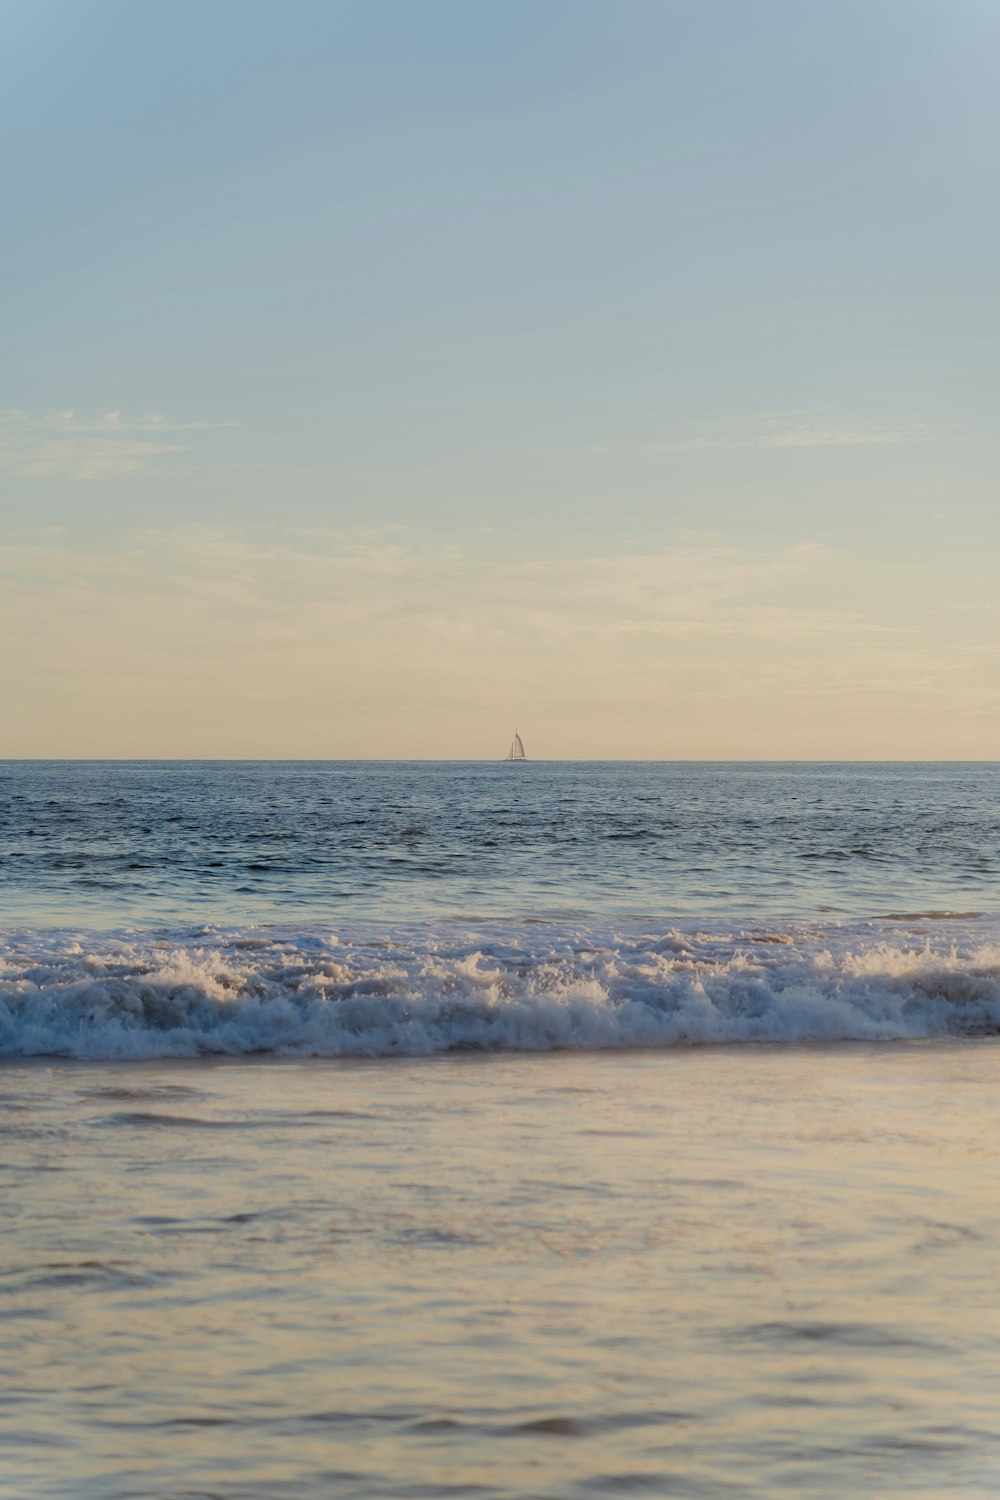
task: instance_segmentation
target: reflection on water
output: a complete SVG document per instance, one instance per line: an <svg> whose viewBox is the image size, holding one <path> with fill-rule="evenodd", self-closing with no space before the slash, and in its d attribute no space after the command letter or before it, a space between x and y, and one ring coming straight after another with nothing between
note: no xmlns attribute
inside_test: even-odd
<svg viewBox="0 0 1000 1500"><path fill-rule="evenodd" d="M0 1310L4 1353L0 1494L96 1500L154 1497L443 1497L994 1495L1000 1490L997 1137L1000 1045L981 1041L879 1048L740 1049L379 1061L7 1066L3 1073L0 1164L5 1218Z"/></svg>

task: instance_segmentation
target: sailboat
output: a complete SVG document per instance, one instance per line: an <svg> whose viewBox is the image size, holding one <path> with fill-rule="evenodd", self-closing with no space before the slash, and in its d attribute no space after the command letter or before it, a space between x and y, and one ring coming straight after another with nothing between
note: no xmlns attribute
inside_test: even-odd
<svg viewBox="0 0 1000 1500"><path fill-rule="evenodd" d="M509 752L505 758L506 761L526 761L526 756L522 740L518 732L515 729L513 740Z"/></svg>

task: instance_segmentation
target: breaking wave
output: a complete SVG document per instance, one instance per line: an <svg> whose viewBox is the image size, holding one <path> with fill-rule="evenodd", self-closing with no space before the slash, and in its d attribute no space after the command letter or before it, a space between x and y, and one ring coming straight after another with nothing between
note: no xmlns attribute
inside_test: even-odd
<svg viewBox="0 0 1000 1500"><path fill-rule="evenodd" d="M424 926L338 936L322 931L208 929L101 934L19 931L0 937L0 1055L108 1059L198 1055L415 1056L465 1049L538 1051L711 1044L986 1036L1000 1034L1000 924L994 919L971 920L930 913L897 920L768 931L583 929L537 923L495 925L471 930Z"/></svg>

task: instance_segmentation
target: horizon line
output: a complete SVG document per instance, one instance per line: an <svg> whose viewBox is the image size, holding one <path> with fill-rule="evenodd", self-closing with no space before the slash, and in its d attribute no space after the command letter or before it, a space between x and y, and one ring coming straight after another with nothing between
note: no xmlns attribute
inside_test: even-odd
<svg viewBox="0 0 1000 1500"><path fill-rule="evenodd" d="M231 756L116 756L0 755L0 765L33 764L311 764L396 765L415 764L440 765L503 765L512 763L503 757L440 757L418 756L403 757ZM785 756L703 757L530 757L513 764L575 765L599 764L676 765L956 765L1000 765L999 755L995 757L861 757L789 757Z"/></svg>

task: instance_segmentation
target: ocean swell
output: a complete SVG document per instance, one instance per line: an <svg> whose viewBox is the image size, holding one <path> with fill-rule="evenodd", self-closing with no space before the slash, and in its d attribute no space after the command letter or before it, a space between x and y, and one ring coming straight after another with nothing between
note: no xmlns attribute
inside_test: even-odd
<svg viewBox="0 0 1000 1500"><path fill-rule="evenodd" d="M582 929L541 924L500 924L469 930L415 925L388 933L211 929L101 934L19 931L0 937L0 1056L57 1056L93 1059L264 1053L307 1056L419 1056L464 1049L535 1051L820 1040L879 1040L1000 1034L1000 930L995 921L942 920L929 918L758 931Z"/></svg>

